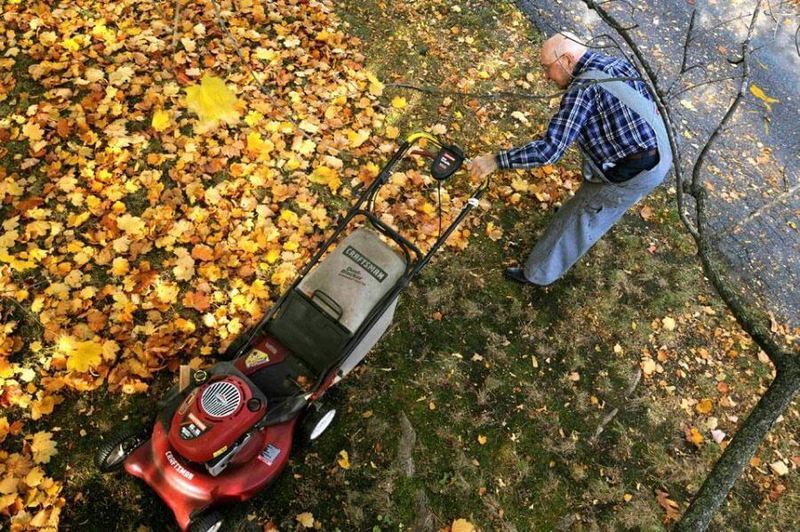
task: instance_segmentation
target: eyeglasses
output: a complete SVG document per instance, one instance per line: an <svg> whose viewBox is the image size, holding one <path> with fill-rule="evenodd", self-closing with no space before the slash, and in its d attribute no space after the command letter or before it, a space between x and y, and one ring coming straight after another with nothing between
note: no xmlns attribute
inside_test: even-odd
<svg viewBox="0 0 800 532"><path fill-rule="evenodd" d="M548 64L546 63L542 63L542 65L545 69L549 69L552 65L558 62L564 55L565 54L559 54L561 55L557 56L555 60Z"/></svg>

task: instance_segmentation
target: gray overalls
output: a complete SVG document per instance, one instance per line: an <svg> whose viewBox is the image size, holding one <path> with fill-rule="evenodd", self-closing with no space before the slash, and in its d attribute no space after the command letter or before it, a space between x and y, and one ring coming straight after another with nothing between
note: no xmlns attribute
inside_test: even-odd
<svg viewBox="0 0 800 532"><path fill-rule="evenodd" d="M557 211L542 237L538 241L526 261L524 268L525 277L531 282L540 285L548 285L560 278L583 254L619 220L626 211L663 181L672 166L672 154L666 129L654 103L646 98L630 85L620 80L603 82L599 86L608 91L646 121L655 131L660 160L654 168L643 171L631 179L622 183L613 183L607 180L601 169L585 154L583 168L584 181L576 194ZM581 74L577 79L605 79L613 77L599 70L590 70Z"/></svg>

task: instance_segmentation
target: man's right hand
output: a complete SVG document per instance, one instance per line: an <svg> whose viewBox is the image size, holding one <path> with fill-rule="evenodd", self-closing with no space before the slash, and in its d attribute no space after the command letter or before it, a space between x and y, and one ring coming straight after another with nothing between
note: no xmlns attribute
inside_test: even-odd
<svg viewBox="0 0 800 532"><path fill-rule="evenodd" d="M473 159L469 166L470 175L481 180L496 170L498 167L494 153L490 153L481 155Z"/></svg>

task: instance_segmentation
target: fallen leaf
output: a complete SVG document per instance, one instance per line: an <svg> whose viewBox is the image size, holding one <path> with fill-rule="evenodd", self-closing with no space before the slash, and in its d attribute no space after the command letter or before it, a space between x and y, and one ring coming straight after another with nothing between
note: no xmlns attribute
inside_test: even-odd
<svg viewBox="0 0 800 532"><path fill-rule="evenodd" d="M151 123L152 127L158 132L162 132L169 128L170 124L170 117L169 113L163 110L157 110L153 115Z"/></svg>
<svg viewBox="0 0 800 532"><path fill-rule="evenodd" d="M338 465L343 469L350 469L351 465L349 460L349 456L346 450L341 450L339 453L339 457L337 461Z"/></svg>
<svg viewBox="0 0 800 532"><path fill-rule="evenodd" d="M186 88L187 97L186 101L189 110L197 114L200 120L198 125L200 133L216 127L221 121L233 125L239 120L239 113L236 107L238 101L232 90L228 88L222 79L206 74L201 79L200 85L194 85Z"/></svg>
<svg viewBox="0 0 800 532"><path fill-rule="evenodd" d="M709 414L713 409L713 402L710 398L706 398L697 403L695 407L697 412L703 415Z"/></svg>
<svg viewBox="0 0 800 532"><path fill-rule="evenodd" d="M48 463L52 457L58 454L57 443L52 440L52 433L42 431L34 434L32 438L31 449L34 462L39 464Z"/></svg>
<svg viewBox="0 0 800 532"><path fill-rule="evenodd" d="M785 462L779 460L769 464L769 465L773 472L779 476L784 476L788 474L789 470Z"/></svg>
<svg viewBox="0 0 800 532"><path fill-rule="evenodd" d="M301 525L305 528L314 528L314 518L312 513L308 512L304 512L297 515L296 519L300 525Z"/></svg>
<svg viewBox="0 0 800 532"><path fill-rule="evenodd" d="M450 527L450 532L475 532L476 530L475 526L469 521L465 519L462 518L454 520Z"/></svg>
<svg viewBox="0 0 800 532"><path fill-rule="evenodd" d="M675 521L680 517L680 507L677 502L669 498L669 493L660 490L656 490L656 497L658 503L665 512L665 514L662 521L666 524L670 522Z"/></svg>
<svg viewBox="0 0 800 532"><path fill-rule="evenodd" d="M768 111L771 111L771 103L779 103L779 100L774 98L769 97L761 88L754 83L751 83L749 88L751 93L756 97L760 99L764 102L766 106Z"/></svg>

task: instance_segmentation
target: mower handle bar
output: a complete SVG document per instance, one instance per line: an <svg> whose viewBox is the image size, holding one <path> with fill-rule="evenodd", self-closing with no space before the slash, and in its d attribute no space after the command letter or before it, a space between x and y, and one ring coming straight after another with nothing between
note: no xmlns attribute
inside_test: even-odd
<svg viewBox="0 0 800 532"><path fill-rule="evenodd" d="M434 136L424 132L416 132L409 135L381 170L376 178L362 193L357 201L340 221L333 233L320 245L312 257L302 269L288 288L257 325L253 329L247 340L231 356L235 357L269 321L290 294L308 273L319 261L328 248L336 241L353 218L359 215L365 216L374 227L397 243L406 257L406 272L399 285L389 292L377 306L382 307L394 298L413 278L417 276L439 248L473 208L479 205L479 201L490 185L489 175L473 193L458 215L438 238L427 253L423 254L419 248L396 230L378 218L372 210L372 204L378 190L387 182L395 167L418 141L425 139L441 149L444 145ZM367 210L361 207L368 201L370 206ZM376 320L376 315L371 315L367 322ZM414 253L416 260L412 260L410 251ZM372 314L381 309L375 308ZM464 162L471 161L465 157Z"/></svg>

